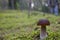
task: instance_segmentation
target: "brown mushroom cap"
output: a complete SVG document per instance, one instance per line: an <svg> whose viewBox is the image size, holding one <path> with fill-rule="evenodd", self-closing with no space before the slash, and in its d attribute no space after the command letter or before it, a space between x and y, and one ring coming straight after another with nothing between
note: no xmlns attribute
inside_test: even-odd
<svg viewBox="0 0 60 40"><path fill-rule="evenodd" d="M37 25L40 26L40 25L43 26L50 25L50 24L49 20L45 19L42 19L38 21Z"/></svg>

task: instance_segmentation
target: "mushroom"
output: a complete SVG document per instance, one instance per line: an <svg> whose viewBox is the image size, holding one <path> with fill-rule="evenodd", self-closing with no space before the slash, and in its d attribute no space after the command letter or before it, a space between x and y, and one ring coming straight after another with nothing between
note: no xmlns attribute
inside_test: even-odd
<svg viewBox="0 0 60 40"><path fill-rule="evenodd" d="M50 25L50 24L49 20L46 19L42 19L38 21L37 25L40 26L41 24L41 30L40 35L40 39L45 39L47 37L46 26L49 25Z"/></svg>

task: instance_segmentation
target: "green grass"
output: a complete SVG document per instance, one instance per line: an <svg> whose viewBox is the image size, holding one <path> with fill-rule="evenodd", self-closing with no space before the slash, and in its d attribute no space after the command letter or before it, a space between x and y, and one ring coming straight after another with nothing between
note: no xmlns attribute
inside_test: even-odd
<svg viewBox="0 0 60 40"><path fill-rule="evenodd" d="M31 15L28 19L28 11L23 10L25 11L15 10L8 10L6 11L1 11L0 14L0 39L9 40L34 40L34 39L36 36L37 35L40 33L40 28L41 27L37 26L37 23L39 19L43 19L44 18L49 20L51 24L50 26L47 26L47 31L49 35L48 34L48 38L45 39L47 40L56 40L54 39L59 40L60 40L60 24L57 23L60 21L60 17L59 19L60 16L56 16L52 14L45 14L45 16L43 16L43 12L32 11L31 14ZM36 31L35 28L38 28Z"/></svg>

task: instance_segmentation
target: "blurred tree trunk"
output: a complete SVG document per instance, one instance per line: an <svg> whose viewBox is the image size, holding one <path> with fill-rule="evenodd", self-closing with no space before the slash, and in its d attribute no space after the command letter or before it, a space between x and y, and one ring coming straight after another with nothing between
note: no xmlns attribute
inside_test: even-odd
<svg viewBox="0 0 60 40"><path fill-rule="evenodd" d="M9 4L7 5L9 5L9 9L16 9L16 0L8 0Z"/></svg>
<svg viewBox="0 0 60 40"><path fill-rule="evenodd" d="M8 0L9 4L8 3L9 9L14 9L14 6L13 1L15 0Z"/></svg>
<svg viewBox="0 0 60 40"><path fill-rule="evenodd" d="M14 3L14 9L18 8L17 7L16 3L17 1L18 0L14 0L13 5Z"/></svg>

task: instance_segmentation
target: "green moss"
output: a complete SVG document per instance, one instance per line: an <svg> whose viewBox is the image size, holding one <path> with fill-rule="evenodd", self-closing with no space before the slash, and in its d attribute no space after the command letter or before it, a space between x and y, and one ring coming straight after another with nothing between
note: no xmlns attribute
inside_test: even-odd
<svg viewBox="0 0 60 40"><path fill-rule="evenodd" d="M2 36L4 35L4 39L7 40L34 40L35 37L40 34L40 28L36 29L38 30L34 30L34 29L39 26L37 26L37 21L40 19L45 18L49 20L51 24L50 26L47 26L48 38L45 40L59 40L60 38L60 30L59 32L60 28L60 24L57 24L57 18L58 20L60 16L56 16L51 14L45 14L45 16L43 16L43 12L33 11L32 10L30 18L28 18L28 11L24 10L23 11L22 13L20 10L6 10L8 11L0 12L0 33L4 34ZM58 29L58 30L57 31L57 29Z"/></svg>

